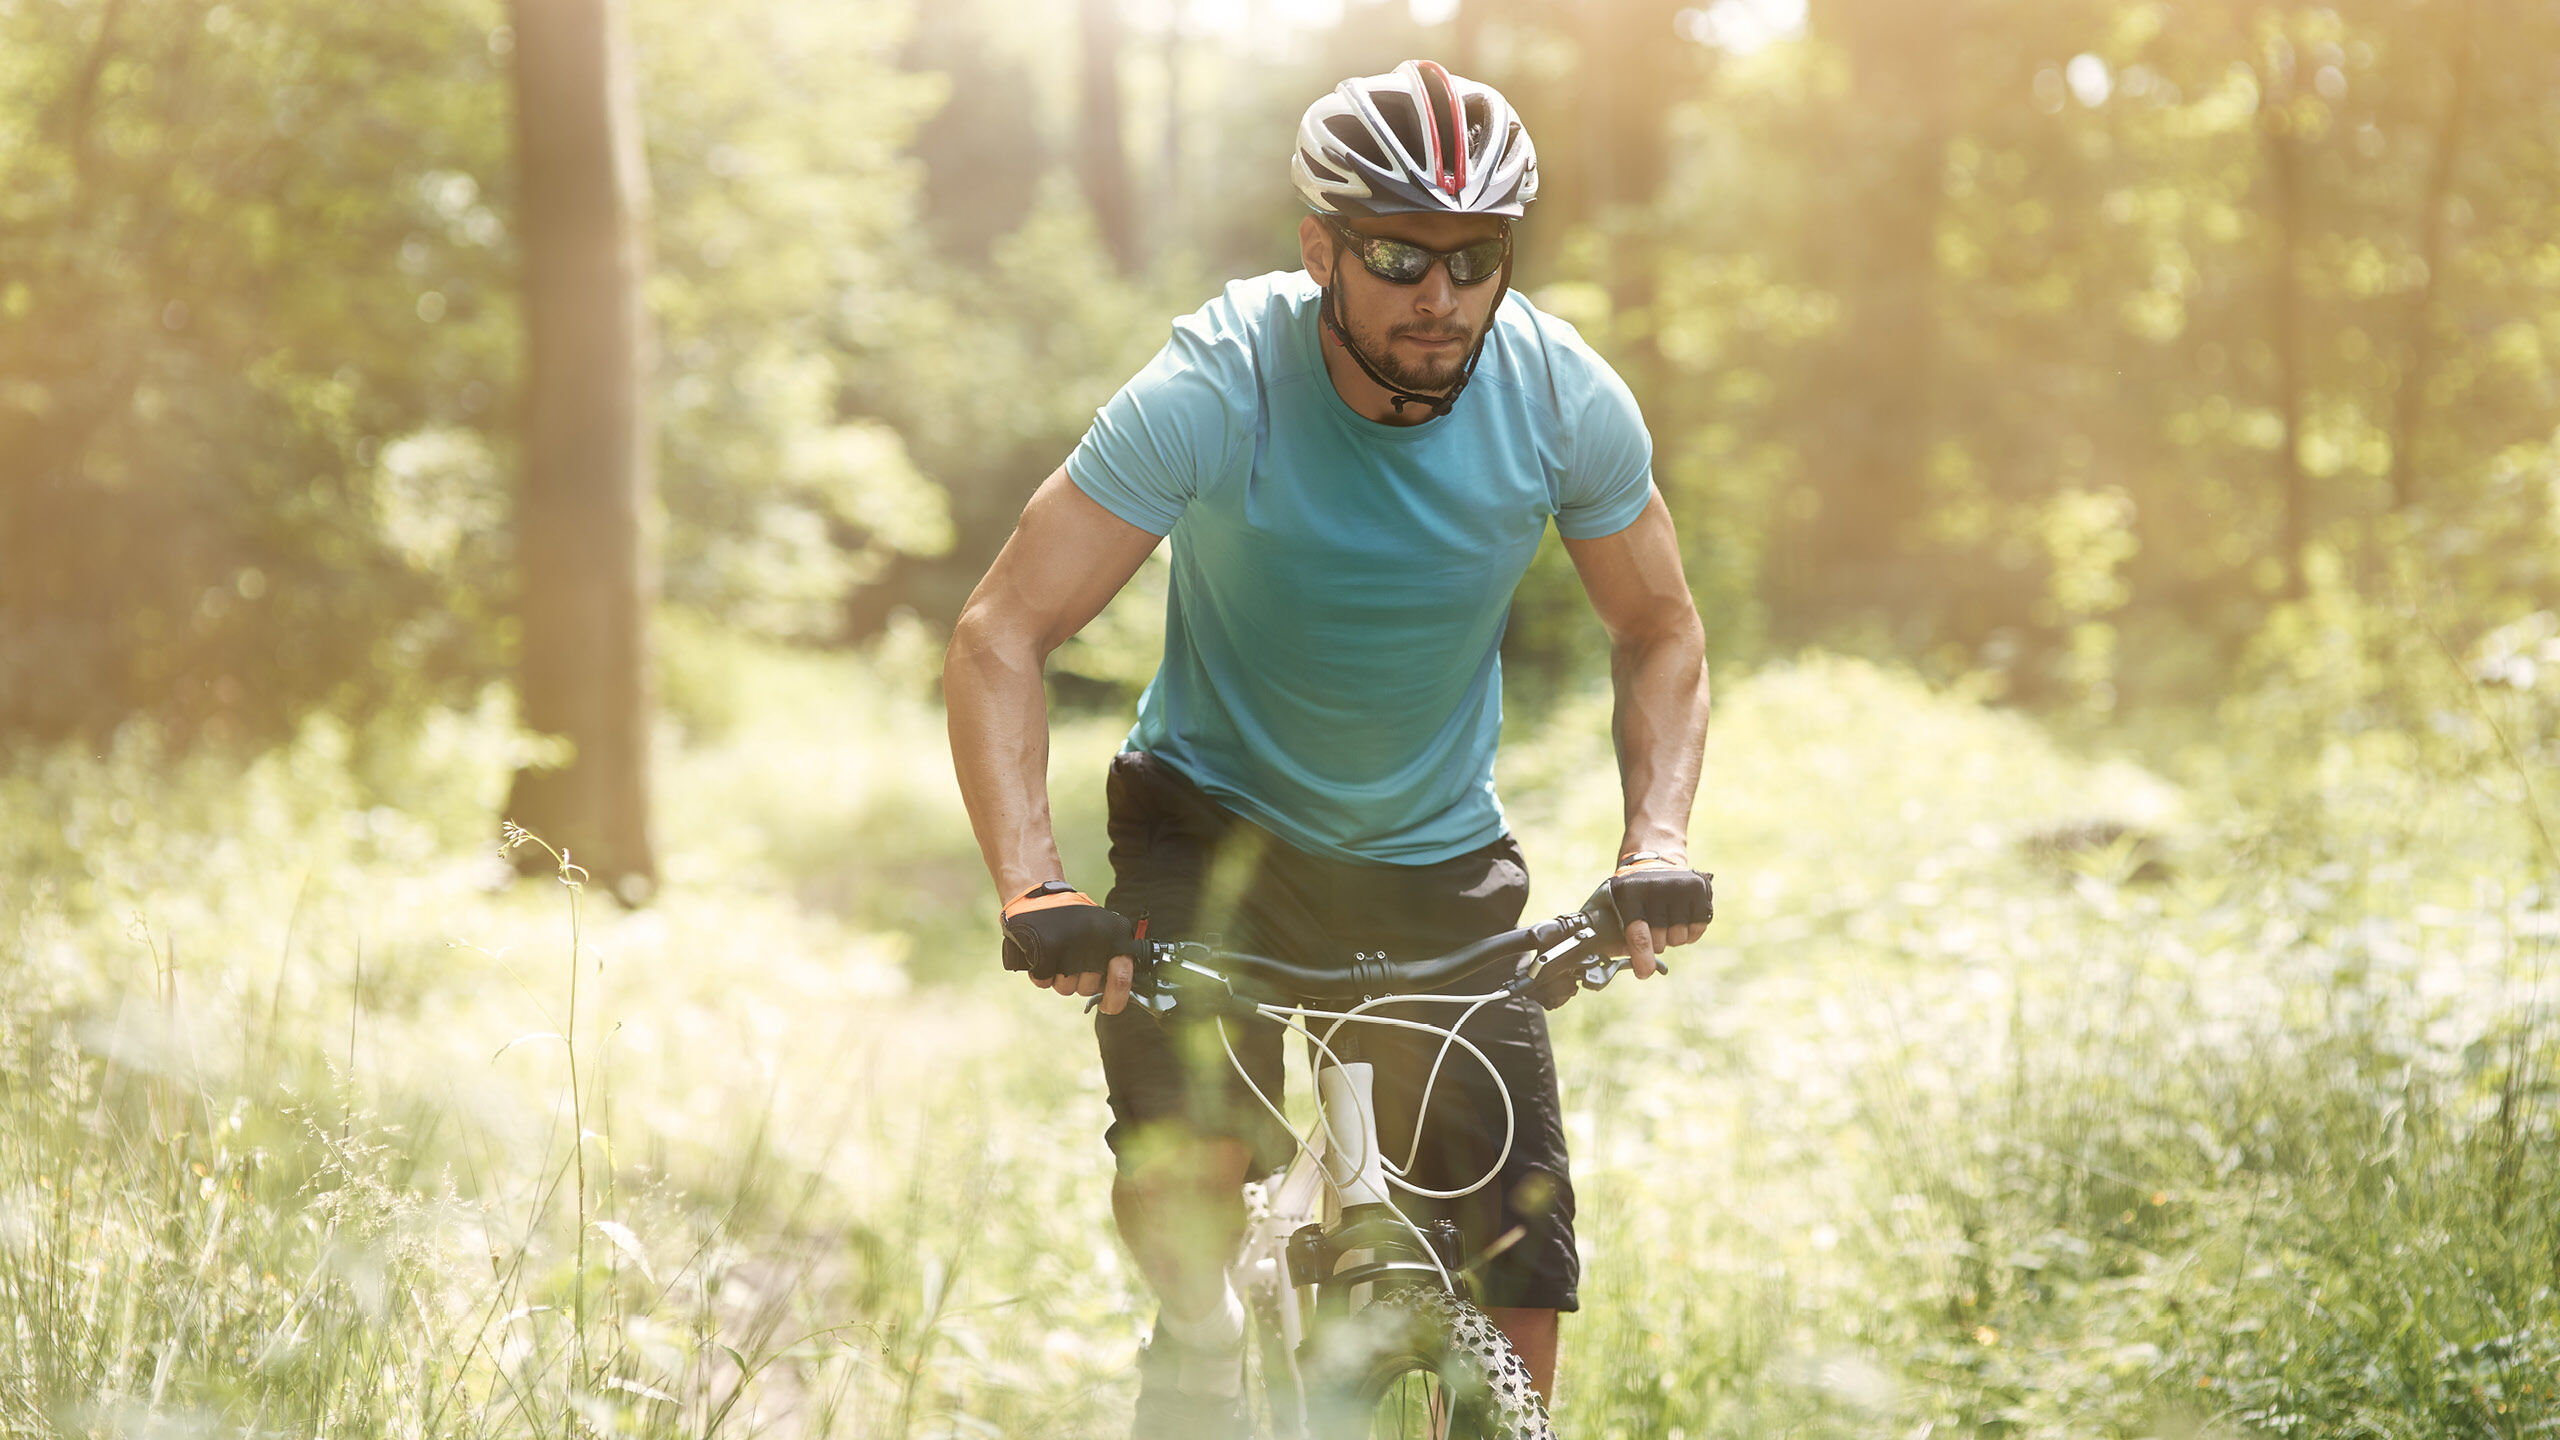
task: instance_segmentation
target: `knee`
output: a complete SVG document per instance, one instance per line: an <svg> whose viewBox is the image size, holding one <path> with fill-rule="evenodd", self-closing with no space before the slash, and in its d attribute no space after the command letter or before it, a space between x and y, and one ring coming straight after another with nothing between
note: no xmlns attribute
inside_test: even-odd
<svg viewBox="0 0 2560 1440"><path fill-rule="evenodd" d="M1113 1191L1115 1209L1123 1215L1241 1204L1239 1190L1249 1166L1249 1149L1241 1140L1183 1134L1161 1128L1135 1137L1122 1156Z"/></svg>

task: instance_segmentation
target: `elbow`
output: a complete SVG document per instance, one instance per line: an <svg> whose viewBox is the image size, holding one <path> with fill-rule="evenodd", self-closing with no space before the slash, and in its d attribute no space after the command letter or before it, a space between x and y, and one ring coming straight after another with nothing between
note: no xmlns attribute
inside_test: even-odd
<svg viewBox="0 0 2560 1440"><path fill-rule="evenodd" d="M962 670L973 664L989 651L991 642L984 619L975 603L965 606L953 625L946 648L944 666L946 674Z"/></svg>
<svg viewBox="0 0 2560 1440"><path fill-rule="evenodd" d="M1655 611L1644 626L1613 633L1613 647L1622 658L1641 660L1681 659L1698 667L1702 685L1705 671L1703 622L1692 600L1684 593Z"/></svg>
<svg viewBox="0 0 2560 1440"><path fill-rule="evenodd" d="M945 656L946 687L951 676L991 674L1023 669L1038 673L1047 652L1028 628L1007 616L1002 610L974 598L955 621Z"/></svg>

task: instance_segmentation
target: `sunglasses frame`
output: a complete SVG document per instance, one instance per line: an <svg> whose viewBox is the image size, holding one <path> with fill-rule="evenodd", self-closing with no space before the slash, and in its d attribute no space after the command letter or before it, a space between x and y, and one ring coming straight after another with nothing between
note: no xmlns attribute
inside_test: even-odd
<svg viewBox="0 0 2560 1440"><path fill-rule="evenodd" d="M1512 256L1512 232L1507 223L1498 236L1502 258L1488 271L1471 279L1461 279L1456 275L1453 262L1457 255L1473 250L1488 242L1480 241L1448 251L1435 250L1407 241L1365 234L1327 217L1323 222L1359 260L1364 270L1387 283L1406 286L1417 285L1427 279L1435 266L1447 269L1452 285L1463 288L1479 285L1503 273ZM1371 247L1380 244L1396 245L1429 257L1425 267L1410 279L1404 279L1381 270L1371 257Z"/></svg>

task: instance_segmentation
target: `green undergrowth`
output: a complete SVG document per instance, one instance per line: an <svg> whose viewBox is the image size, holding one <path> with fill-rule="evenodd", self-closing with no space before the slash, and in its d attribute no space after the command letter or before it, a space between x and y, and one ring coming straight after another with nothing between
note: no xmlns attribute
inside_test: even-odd
<svg viewBox="0 0 2560 1440"><path fill-rule="evenodd" d="M0 789L0 1425L12 1433L691 1434L1105 1436L1123 1432L1148 1303L1109 1231L1101 1085L1078 1007L993 974L992 908L951 783L921 635L855 658L760 650L681 629L665 637L661 897L631 913L558 879L510 884L489 814L525 754L500 700L390 735L317 728L250 765L165 755L136 733L99 752L14 756ZM2252 735L2157 770L2057 746L2033 723L1868 664L1814 656L1723 681L1694 848L1719 875L1720 920L1664 979L1581 998L1555 1018L1587 1265L1558 1414L1567 1435L2522 1435L2552 1420L2559 1244L2545 970L2559 926L2524 817L2544 725L2521 692L2452 701L2424 743L2281 724L2322 701L2253 691ZM1605 696L1588 695L1514 727L1503 783L1546 912L1578 903L1618 838ZM1072 877L1100 885L1100 774L1120 721L1064 723L1052 771Z"/></svg>

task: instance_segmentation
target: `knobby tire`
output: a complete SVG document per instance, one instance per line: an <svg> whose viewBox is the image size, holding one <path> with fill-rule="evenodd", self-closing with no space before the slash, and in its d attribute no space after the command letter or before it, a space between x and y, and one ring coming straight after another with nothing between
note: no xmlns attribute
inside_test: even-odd
<svg viewBox="0 0 2560 1440"><path fill-rule="evenodd" d="M1429 1285L1398 1284L1384 1290L1356 1315L1319 1331L1314 1353L1300 1357L1309 1389L1312 1440L1555 1440L1555 1433L1526 1367L1491 1319L1475 1306ZM1265 1412L1276 1416L1295 1409L1295 1395L1274 1397Z"/></svg>

